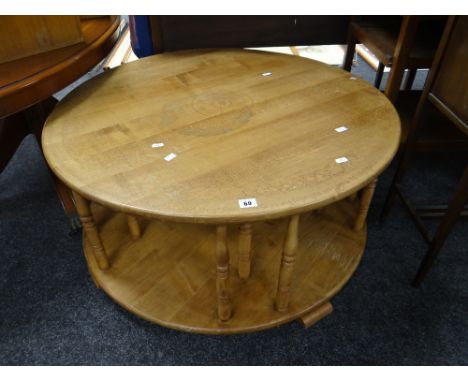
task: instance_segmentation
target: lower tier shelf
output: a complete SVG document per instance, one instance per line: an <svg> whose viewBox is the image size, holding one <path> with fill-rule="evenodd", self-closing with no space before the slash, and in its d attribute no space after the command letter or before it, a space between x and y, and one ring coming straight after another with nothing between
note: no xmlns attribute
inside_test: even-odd
<svg viewBox="0 0 468 382"><path fill-rule="evenodd" d="M327 303L343 286L354 272L362 256L366 240L366 227L357 233L352 229L358 206L348 198L315 212L302 215L299 226L299 242L291 287L290 305L287 312L281 313L275 310L275 300L283 243L287 226L287 219L255 223L252 226L252 270L249 280L243 281L237 276L237 251L238 227L234 225L228 227L228 245L230 256L230 277L229 281L232 309L232 317L226 322L219 321L217 315L215 248L215 227L208 225L186 224L157 221L141 220L142 236L134 241L128 231L126 216L93 204L92 209L105 248L111 264L111 269L100 270L95 261L90 244L84 234L84 251L93 279L110 297L126 309L147 320L171 328L185 331L212 334L244 333L275 327L295 319L314 316L314 310L323 311Z"/></svg>

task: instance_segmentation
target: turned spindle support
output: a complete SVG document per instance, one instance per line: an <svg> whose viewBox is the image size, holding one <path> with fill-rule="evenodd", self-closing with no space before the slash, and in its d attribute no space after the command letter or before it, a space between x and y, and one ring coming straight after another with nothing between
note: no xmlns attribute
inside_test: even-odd
<svg viewBox="0 0 468 382"><path fill-rule="evenodd" d="M243 224L239 227L238 250L238 272L239 276L243 281L249 278L251 270L251 249L252 229L251 224Z"/></svg>
<svg viewBox="0 0 468 382"><path fill-rule="evenodd" d="M84 230L86 235L93 250L95 257L97 263L100 269L108 269L110 265L106 254L98 231L93 217L90 209L89 202L76 192L73 192L73 196L75 201L77 211Z"/></svg>
<svg viewBox="0 0 468 382"><path fill-rule="evenodd" d="M295 262L295 258L298 244L298 233L299 215L295 215L290 218L283 248L282 260L281 262L276 300L276 310L280 312L286 312L288 308L290 296L290 286Z"/></svg>
<svg viewBox="0 0 468 382"><path fill-rule="evenodd" d="M375 179L370 183L362 190L361 195L359 208L357 216L354 225L354 230L359 231L363 229L367 216L372 199L377 183L377 179Z"/></svg>
<svg viewBox="0 0 468 382"><path fill-rule="evenodd" d="M218 318L222 321L227 321L231 316L231 307L228 287L229 275L229 257L227 245L227 226L217 226L216 230L216 282L218 305Z"/></svg>
<svg viewBox="0 0 468 382"><path fill-rule="evenodd" d="M141 236L141 231L139 223L136 217L135 217L131 215L127 215L127 222L130 234L133 240L138 240Z"/></svg>

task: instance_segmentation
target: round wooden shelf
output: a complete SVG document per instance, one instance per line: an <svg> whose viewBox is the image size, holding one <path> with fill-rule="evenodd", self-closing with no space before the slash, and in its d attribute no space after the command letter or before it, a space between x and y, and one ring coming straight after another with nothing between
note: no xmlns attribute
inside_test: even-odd
<svg viewBox="0 0 468 382"><path fill-rule="evenodd" d="M88 241L84 236L84 249L91 273L97 284L114 300L126 309L147 320L173 329L210 334L226 334L250 332L274 327L303 316L329 301L341 288L352 275L362 256L366 239L366 229L356 232L352 228L357 210L357 201L344 200L316 212L305 214L300 219L299 244L288 312L280 313L274 307L283 242L288 220L282 219L254 224L252 242L252 274L248 280L242 281L237 274L237 226L231 226L227 236L230 255L230 293L232 297L232 317L223 323L217 318L216 303L216 270L214 257L215 239L213 226L143 220L140 222L143 232L141 238L134 240L129 235L125 216L93 204L93 211L103 242L112 264L109 270L99 270Z"/></svg>

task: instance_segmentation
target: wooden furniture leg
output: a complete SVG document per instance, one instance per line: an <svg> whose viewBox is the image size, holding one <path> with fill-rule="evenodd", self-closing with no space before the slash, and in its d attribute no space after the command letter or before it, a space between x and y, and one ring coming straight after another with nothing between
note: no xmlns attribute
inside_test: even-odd
<svg viewBox="0 0 468 382"><path fill-rule="evenodd" d="M132 238L132 239L136 240L140 238L141 236L141 231L139 223L136 217L131 215L127 215L127 222L130 234Z"/></svg>
<svg viewBox="0 0 468 382"><path fill-rule="evenodd" d="M400 88L408 58L414 41L419 21L419 16L404 16L397 41L393 57L392 67L387 81L384 93L393 104L396 101Z"/></svg>
<svg viewBox="0 0 468 382"><path fill-rule="evenodd" d="M222 321L227 321L231 316L231 307L228 287L229 275L229 257L227 245L227 226L216 226L216 267L217 271L216 280L218 307L218 318Z"/></svg>
<svg viewBox="0 0 468 382"><path fill-rule="evenodd" d="M93 249L94 254L97 262L100 269L108 269L110 266L109 262L102 243L90 209L89 202L76 192L73 192L73 194L79 216L83 227L90 243Z"/></svg>
<svg viewBox="0 0 468 382"><path fill-rule="evenodd" d="M288 308L290 296L290 286L295 262L295 258L298 244L298 233L299 215L293 215L290 219L284 244L281 264L278 285L276 300L276 310L280 312L285 312Z"/></svg>
<svg viewBox="0 0 468 382"><path fill-rule="evenodd" d="M375 191L376 186L377 182L377 179L375 179L363 189L362 192L359 209L358 214L355 221L354 228L355 231L359 231L363 228L365 223L372 198Z"/></svg>
<svg viewBox="0 0 468 382"><path fill-rule="evenodd" d="M444 243L452 229L459 215L468 199L468 165L467 165L450 204L447 212L437 229L428 251L420 266L420 267L412 283L412 286L419 287L438 255Z"/></svg>
<svg viewBox="0 0 468 382"><path fill-rule="evenodd" d="M379 62L374 83L374 85L378 90L380 87L380 86L384 72L385 66L383 63Z"/></svg>
<svg viewBox="0 0 468 382"><path fill-rule="evenodd" d="M308 328L313 325L326 316L332 313L333 312L333 308L332 304L328 301L327 301L315 309L307 313L303 316L299 318L299 320L304 327L304 328Z"/></svg>
<svg viewBox="0 0 468 382"><path fill-rule="evenodd" d="M251 269L251 249L252 229L251 224L243 224L239 227L238 256L238 273L240 278L244 280L248 279L250 275Z"/></svg>
<svg viewBox="0 0 468 382"><path fill-rule="evenodd" d="M394 203L397 193L397 186L402 180L409 166L412 156L416 146L423 107L419 105L418 106L413 122L412 122L408 132L408 136L401 153L401 158L399 161L398 166L389 188L380 217L380 221L384 220Z"/></svg>
<svg viewBox="0 0 468 382"><path fill-rule="evenodd" d="M405 90L411 90L415 77L417 73L417 69L409 69L408 72L407 78L405 82Z"/></svg>
<svg viewBox="0 0 468 382"><path fill-rule="evenodd" d="M343 67L344 70L351 72L352 64L355 52L355 45L357 44L357 40L352 36L350 31L350 34L348 38L347 47L344 60Z"/></svg>

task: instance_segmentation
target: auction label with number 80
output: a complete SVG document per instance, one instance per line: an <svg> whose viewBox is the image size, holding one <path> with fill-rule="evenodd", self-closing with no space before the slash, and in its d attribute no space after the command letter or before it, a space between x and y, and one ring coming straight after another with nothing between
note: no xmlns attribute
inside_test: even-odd
<svg viewBox="0 0 468 382"><path fill-rule="evenodd" d="M250 208L257 207L257 202L255 198L250 198L248 199L239 199L238 201L240 209L241 208Z"/></svg>

